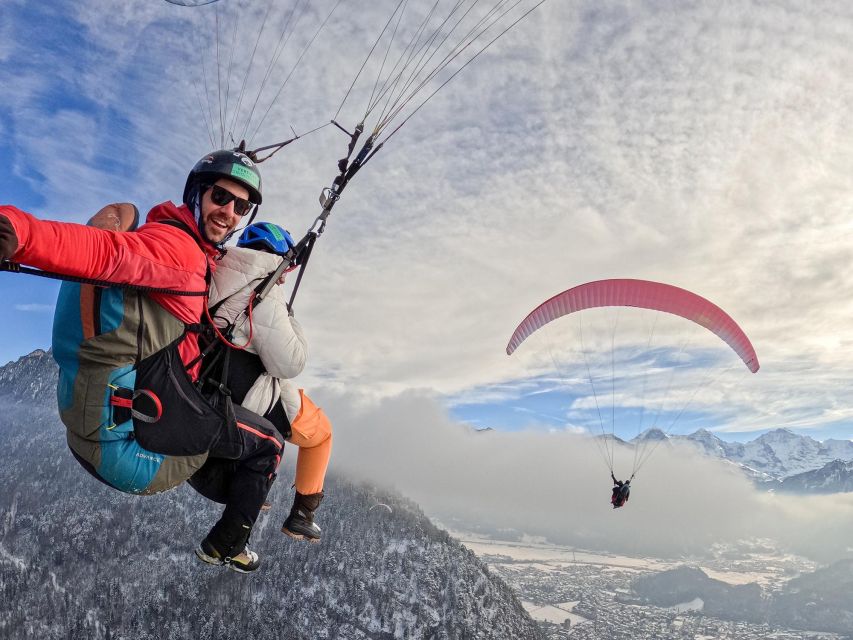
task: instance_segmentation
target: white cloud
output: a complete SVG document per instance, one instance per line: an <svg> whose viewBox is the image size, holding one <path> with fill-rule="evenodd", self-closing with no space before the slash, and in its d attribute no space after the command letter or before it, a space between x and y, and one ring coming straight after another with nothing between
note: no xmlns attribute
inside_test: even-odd
<svg viewBox="0 0 853 640"><path fill-rule="evenodd" d="M721 427L742 430L789 425L807 427L846 418L853 335L847 268L853 257L853 146L845 123L853 105L851 33L853 12L849 3L666 6L628 3L609 5L548 2L461 74L390 141L345 192L313 257L295 308L311 340L312 359L302 383L309 388L324 383L378 397L421 388L457 397L474 388L510 382L530 373L528 356L505 357L502 349L516 323L540 301L570 286L598 278L631 276L671 282L709 298L731 313L752 338L763 366L755 377L720 382L727 401L719 408ZM214 13L155 2L115 4L91 0L75 4L74 17L87 42L68 61L46 48L21 71L4 64L0 79L16 96L11 123L18 172L47 197L43 212L82 220L105 201L134 200L142 207L180 195L187 169L210 145L195 86L207 78L212 99ZM343 3L271 112L256 143L277 141L331 119L365 54L393 6L394 2L353 8ZM266 199L262 215L299 234L315 220L319 189L329 184L347 141L341 132L329 127L290 146L263 167ZM333 3L326 1L306 15L274 72L279 79ZM75 102L45 114L34 111L51 82L64 87ZM339 117L352 128L373 82L366 75ZM239 1L240 29L257 27L265 5ZM256 82L275 49L266 39L249 84ZM252 37L240 38L234 68L246 68ZM221 32L234 23L223 9ZM411 3L416 14L432 3Z"/></svg>
<svg viewBox="0 0 853 640"><path fill-rule="evenodd" d="M30 312L45 313L54 311L55 305L42 304L36 303L29 304L15 304L14 307L15 311Z"/></svg>
<svg viewBox="0 0 853 640"><path fill-rule="evenodd" d="M567 432L475 432L450 420L435 402L416 393L392 398L372 406L348 397L319 392L313 395L331 417L334 427L333 471L398 488L421 504L428 514L443 521L473 524L497 530L509 528L584 547L667 557L706 552L714 544L734 544L743 539L770 538L789 551L825 561L848 556L849 532L853 522L853 495L799 497L762 493L755 489L733 465L704 458L688 448L659 446L638 474L628 506L613 512L609 503L611 483L607 466L590 439ZM616 473L621 476L632 466L633 451L616 450Z"/></svg>

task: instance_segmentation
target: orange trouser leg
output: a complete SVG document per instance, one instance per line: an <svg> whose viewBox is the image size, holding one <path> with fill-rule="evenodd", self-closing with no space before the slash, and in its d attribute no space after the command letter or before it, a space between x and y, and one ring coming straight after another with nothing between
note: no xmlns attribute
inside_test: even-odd
<svg viewBox="0 0 853 640"><path fill-rule="evenodd" d="M299 390L302 402L301 409L291 426L292 434L288 441L299 447L296 467L295 482L296 489L300 494L307 495L318 493L323 489L324 480L331 453L332 439L331 423L325 414L303 391Z"/></svg>

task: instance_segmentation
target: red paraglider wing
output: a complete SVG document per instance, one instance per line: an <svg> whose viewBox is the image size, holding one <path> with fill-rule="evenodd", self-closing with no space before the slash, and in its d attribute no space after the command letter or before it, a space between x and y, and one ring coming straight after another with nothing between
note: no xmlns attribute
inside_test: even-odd
<svg viewBox="0 0 853 640"><path fill-rule="evenodd" d="M727 313L709 301L689 291L670 285L650 281L631 279L610 279L587 283L570 289L551 298L534 309L517 327L506 348L507 355L511 355L525 339L541 327L555 319L580 310L600 307L625 306L656 310L679 316L703 326L718 336L735 351L753 374L760 368L754 348L745 333Z"/></svg>

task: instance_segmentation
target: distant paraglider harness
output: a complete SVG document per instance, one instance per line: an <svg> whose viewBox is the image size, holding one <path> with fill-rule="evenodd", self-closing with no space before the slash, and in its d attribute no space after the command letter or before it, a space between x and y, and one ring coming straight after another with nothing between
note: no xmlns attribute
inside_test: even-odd
<svg viewBox="0 0 853 640"><path fill-rule="evenodd" d="M614 485L612 489L611 502L614 509L621 507L627 502L630 494L630 484L633 480L636 474L636 472L632 474L628 480L623 481L617 480L613 471L611 469L611 477Z"/></svg>

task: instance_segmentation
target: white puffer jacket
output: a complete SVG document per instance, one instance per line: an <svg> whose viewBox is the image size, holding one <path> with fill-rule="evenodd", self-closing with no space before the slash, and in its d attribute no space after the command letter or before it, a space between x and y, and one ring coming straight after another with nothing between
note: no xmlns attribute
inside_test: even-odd
<svg viewBox="0 0 853 640"><path fill-rule="evenodd" d="M288 312L284 291L280 286L274 286L266 298L253 309L252 319L253 333L252 342L247 350L259 356L267 373L256 381L243 403L247 409L261 413L275 401L274 396L279 394L289 420L293 421L302 405L298 390L289 380L303 371L307 360L308 346L301 326ZM246 248L231 247L217 265L210 288L210 307L225 299L215 314L214 321L222 328L239 316L247 306L252 292L262 279L277 268L282 258L273 254ZM249 339L249 322L238 323L234 337L235 344L243 344Z"/></svg>

